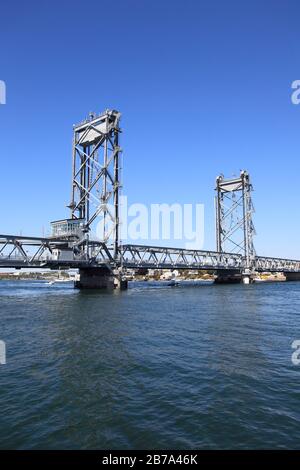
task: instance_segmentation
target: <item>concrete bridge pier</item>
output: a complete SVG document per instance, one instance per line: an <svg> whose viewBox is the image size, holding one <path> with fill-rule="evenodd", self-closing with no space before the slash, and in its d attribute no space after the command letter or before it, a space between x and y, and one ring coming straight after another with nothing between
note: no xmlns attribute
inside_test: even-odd
<svg viewBox="0 0 300 470"><path fill-rule="evenodd" d="M243 275L242 276L242 280L243 284L248 285L251 283L252 283L252 281L251 277L247 274Z"/></svg>
<svg viewBox="0 0 300 470"><path fill-rule="evenodd" d="M286 281L300 281L300 272L284 272L285 278L286 276Z"/></svg>
<svg viewBox="0 0 300 470"><path fill-rule="evenodd" d="M255 283L254 282L255 274L251 269L247 268L242 274L242 280L243 284L247 285Z"/></svg>
<svg viewBox="0 0 300 470"><path fill-rule="evenodd" d="M217 284L232 284L241 283L242 279L242 275L240 272L234 271L217 271L217 274L214 282Z"/></svg>
<svg viewBox="0 0 300 470"><path fill-rule="evenodd" d="M84 289L97 289L114 290L114 276L111 270L105 267L98 268L92 267L90 268L79 268L79 278L75 281L74 286L75 288Z"/></svg>
<svg viewBox="0 0 300 470"><path fill-rule="evenodd" d="M128 282L125 278L124 280L121 275L120 276L116 276L114 281L115 283L115 288L121 290L126 290L128 287Z"/></svg>
<svg viewBox="0 0 300 470"><path fill-rule="evenodd" d="M128 286L127 280L124 280L121 275L115 275L109 268L103 267L98 268L96 267L89 268L79 268L79 278L75 281L74 286L75 288L84 289L95 289L112 290L117 289L122 290L126 290Z"/></svg>

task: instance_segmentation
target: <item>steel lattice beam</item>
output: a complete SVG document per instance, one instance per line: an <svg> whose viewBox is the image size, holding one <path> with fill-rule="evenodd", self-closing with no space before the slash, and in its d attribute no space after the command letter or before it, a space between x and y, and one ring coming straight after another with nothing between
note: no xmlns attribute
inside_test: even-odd
<svg viewBox="0 0 300 470"><path fill-rule="evenodd" d="M217 251L222 252L228 252L240 254L245 258L245 269L254 269L255 260L255 250L253 242L253 237L255 234L255 230L252 219L252 215L254 211L251 195L252 187L249 175L246 171L242 171L239 178L225 180L223 176L219 176L216 181L216 235Z"/></svg>
<svg viewBox="0 0 300 470"><path fill-rule="evenodd" d="M89 119L74 127L73 148L73 156L72 197L69 206L71 210L71 218L84 220L85 243L82 248L88 256L90 233L96 222L102 221L102 229L100 235L98 226L98 235L104 243L113 243L116 255L119 242L119 197L120 179L119 156L121 150L119 146L119 129L120 113L114 110L107 110L102 114L98 116L91 115Z"/></svg>
<svg viewBox="0 0 300 470"><path fill-rule="evenodd" d="M17 236L11 235L0 235L0 267L33 268L50 268L54 269L72 267L72 268L106 266L112 269L117 268L178 269L190 269L219 271L224 270L243 272L248 264L245 257L240 254L200 250L190 250L177 248L137 245L128 244L119 246L115 257L115 245L108 245L104 242L90 241L89 246L90 258L85 258L80 251L74 254L73 259L69 261L59 260L54 260L52 256L53 249L66 246L66 241L59 239ZM266 271L275 272L300 272L300 260L255 256L253 266L254 270L260 272Z"/></svg>
<svg viewBox="0 0 300 470"><path fill-rule="evenodd" d="M72 225L83 224L83 229L70 234L68 230L62 238L52 237L30 237L11 235L0 235L0 267L18 268L72 268L107 267L111 270L125 268L192 269L244 273L249 270L259 272L268 271L273 272L300 273L300 260L256 256L253 241L255 231L252 220L254 210L251 195L252 187L248 173L243 171L238 179L225 180L223 176L217 177L216 216L217 251L191 250L176 248L127 244L121 246L119 236L120 146L119 148L120 120L120 113L113 110L107 110L99 116L91 115L89 119L74 127L73 150L72 193L70 208ZM90 234L94 225L100 218L102 222L102 232L97 242ZM72 254L69 260L57 258L53 255L54 250ZM69 221L55 221L64 223Z"/></svg>

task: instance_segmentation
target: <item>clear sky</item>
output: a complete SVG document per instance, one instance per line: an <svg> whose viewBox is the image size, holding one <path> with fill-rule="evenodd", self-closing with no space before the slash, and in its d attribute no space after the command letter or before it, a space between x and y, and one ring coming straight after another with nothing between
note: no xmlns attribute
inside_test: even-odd
<svg viewBox="0 0 300 470"><path fill-rule="evenodd" d="M1 233L19 233L37 235L48 229L49 221L67 216L66 205L70 198L72 125L85 118L89 111L99 112L109 107L122 111L122 146L124 150L124 193L128 195L129 202L160 203L205 203L205 248L215 249L213 196L216 176L221 173L230 177L245 168L250 172L254 186L255 222L257 233L255 244L259 254L300 258L299 233L300 107L291 103L291 83L300 77L300 22L300 4L296 0L232 1L173 0L49 1L2 1L0 8L0 42L1 46L0 79L7 83L7 105L0 105L1 211Z"/></svg>

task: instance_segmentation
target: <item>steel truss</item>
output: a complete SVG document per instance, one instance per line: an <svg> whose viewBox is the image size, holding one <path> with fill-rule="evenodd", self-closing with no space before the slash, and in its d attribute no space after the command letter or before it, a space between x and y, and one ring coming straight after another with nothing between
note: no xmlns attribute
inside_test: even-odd
<svg viewBox="0 0 300 470"><path fill-rule="evenodd" d="M0 235L0 260L23 260L29 263L39 262L41 260L52 256L52 249L55 244L59 244L60 240L46 238L5 235Z"/></svg>
<svg viewBox="0 0 300 470"><path fill-rule="evenodd" d="M107 110L102 114L98 116L91 115L89 119L78 125L74 126L73 151L72 196L70 206L72 219L84 219L85 247L86 252L89 245L90 231L95 228L94 223L101 221L102 228L98 224L97 237L106 243L113 243L116 254L119 241L119 199L120 179L119 156L121 150L119 146L119 129L120 113L114 110Z"/></svg>
<svg viewBox="0 0 300 470"><path fill-rule="evenodd" d="M225 180L223 176L219 176L216 181L216 235L217 251L241 254L245 259L245 268L250 269L254 267L255 254L255 250L253 242L253 237L255 234L255 230L252 219L252 215L254 211L251 195L252 187L249 175L246 171L242 171L239 178Z"/></svg>
<svg viewBox="0 0 300 470"><path fill-rule="evenodd" d="M253 241L255 231L252 220L254 210L251 197L252 186L248 172L243 171L238 179L225 180L223 176L217 177L216 216L217 251L191 250L176 248L136 245L128 244L121 246L119 236L120 146L119 148L120 112L107 110L99 116L91 115L89 119L74 127L73 148L72 197L69 206L71 210L71 218L78 221L69 225L78 225L78 232L59 238L30 237L10 235L0 235L0 267L29 268L49 268L53 269L91 267L107 267L112 270L125 268L168 269L189 269L219 271L225 270L242 274L250 271L265 272L300 272L300 261L287 259L256 256ZM90 235L99 217L102 222L102 231L97 233L98 242ZM70 259L59 258L55 259L53 249L66 255L71 253Z"/></svg>
<svg viewBox="0 0 300 470"><path fill-rule="evenodd" d="M298 260L285 259L268 257L257 256L255 259L255 270L259 272L300 272L300 261Z"/></svg>
<svg viewBox="0 0 300 470"><path fill-rule="evenodd" d="M87 267L100 267L105 265L111 269L120 268L175 269L188 269L220 271L225 270L244 272L246 265L245 257L239 254L199 250L190 250L178 248L148 246L127 244L118 247L116 258L115 255L115 247L102 242L89 241L89 250L91 255L88 259L80 253L74 255L73 260L66 261L62 260L54 260L52 256L53 249L66 246L66 241L58 239L4 235L0 235L0 267L33 268L51 268L56 269L70 267L74 268ZM253 266L255 271L262 272L300 272L300 261L287 259L255 256Z"/></svg>
<svg viewBox="0 0 300 470"><path fill-rule="evenodd" d="M190 250L177 248L163 247L155 247L139 245L123 245L120 249L120 254L122 266L130 268L141 267L145 268L170 269L201 269L205 270L222 269L240 269L242 265L242 257L238 255L199 250Z"/></svg>

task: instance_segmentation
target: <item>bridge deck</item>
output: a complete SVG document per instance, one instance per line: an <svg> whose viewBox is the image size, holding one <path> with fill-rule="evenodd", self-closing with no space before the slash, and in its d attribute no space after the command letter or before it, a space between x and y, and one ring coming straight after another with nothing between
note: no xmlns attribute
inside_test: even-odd
<svg viewBox="0 0 300 470"><path fill-rule="evenodd" d="M68 240L59 238L41 237L31 237L11 235L0 235L0 268L46 268L55 269L108 266L113 269L117 267L132 268L205 270L241 272L245 269L245 258L239 254L200 250L191 250L180 248L150 246L127 244L119 246L116 259L114 256L113 247L97 241L89 241L88 255L76 255L76 245L72 259L54 259L53 251L67 246ZM256 256L253 262L253 269L258 272L300 272L300 260Z"/></svg>

